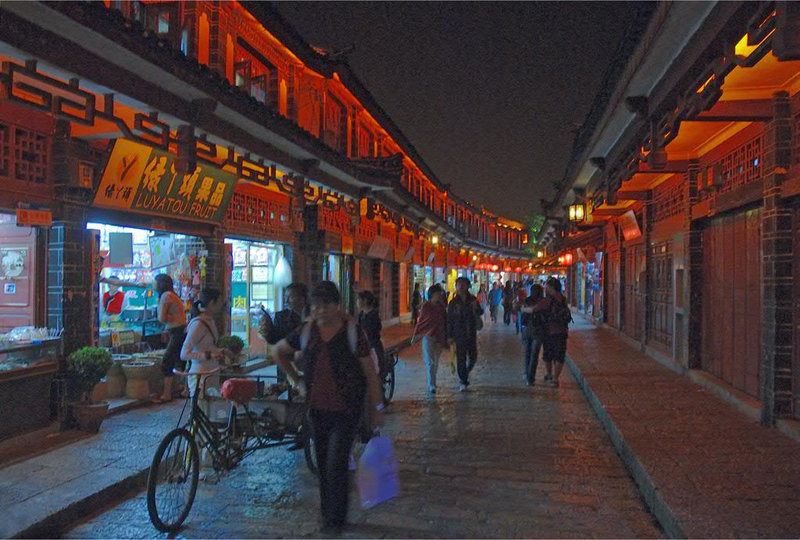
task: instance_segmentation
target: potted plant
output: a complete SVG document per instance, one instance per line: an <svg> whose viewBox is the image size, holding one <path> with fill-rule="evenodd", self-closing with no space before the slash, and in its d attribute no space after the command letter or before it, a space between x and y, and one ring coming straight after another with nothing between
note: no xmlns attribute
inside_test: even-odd
<svg viewBox="0 0 800 540"><path fill-rule="evenodd" d="M244 342L240 337L231 335L225 335L218 338L217 346L222 349L230 351L232 354L228 357L226 355L226 361L229 357L234 363L238 358L244 347Z"/></svg>
<svg viewBox="0 0 800 540"><path fill-rule="evenodd" d="M81 430L97 432L106 414L108 407L108 401L95 402L91 401L92 390L106 373L112 365L112 354L104 348L86 346L72 353L67 359L67 366L68 376L72 387L79 396L78 401L72 403L73 412Z"/></svg>

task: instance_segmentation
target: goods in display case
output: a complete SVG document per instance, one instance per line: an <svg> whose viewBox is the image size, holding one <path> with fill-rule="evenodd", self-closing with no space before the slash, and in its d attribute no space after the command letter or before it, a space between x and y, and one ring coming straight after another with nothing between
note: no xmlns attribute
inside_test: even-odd
<svg viewBox="0 0 800 540"><path fill-rule="evenodd" d="M0 425L0 440L25 432L45 427L51 420L53 412L51 405L51 383L62 353L61 331L57 330L29 326L15 328L6 334L0 334L0 418L4 418Z"/></svg>
<svg viewBox="0 0 800 540"><path fill-rule="evenodd" d="M158 296L153 287L155 276L164 273L173 279L175 293L180 297L188 311L203 285L205 278L207 252L202 238L179 234L173 234L90 222L86 228L100 232L98 248L101 262L97 279L99 283L99 345L106 347L113 347L116 352L134 352L142 341L152 347L161 347L164 325L158 321ZM130 236L129 241L120 241L119 236Z"/></svg>

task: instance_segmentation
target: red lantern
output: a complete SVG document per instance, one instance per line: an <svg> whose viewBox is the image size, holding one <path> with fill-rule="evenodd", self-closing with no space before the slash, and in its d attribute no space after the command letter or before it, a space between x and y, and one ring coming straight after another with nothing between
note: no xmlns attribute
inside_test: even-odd
<svg viewBox="0 0 800 540"><path fill-rule="evenodd" d="M492 268L493 271L496 272L497 272L499 268L498 265L493 265Z"/></svg>

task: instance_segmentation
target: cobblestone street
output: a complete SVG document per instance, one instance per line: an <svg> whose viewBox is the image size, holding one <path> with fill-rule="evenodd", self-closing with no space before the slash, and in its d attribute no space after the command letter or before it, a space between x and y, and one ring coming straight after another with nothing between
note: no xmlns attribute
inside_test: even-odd
<svg viewBox="0 0 800 540"><path fill-rule="evenodd" d="M440 389L435 399L426 398L423 366L417 345L403 351L397 373L398 387L387 417L385 432L393 439L400 464L401 497L367 511L361 511L354 491L352 496L348 537L653 537L661 535L581 392L565 370L560 389L523 386L521 350L512 326L496 325L481 332L480 358L468 393L457 393L445 354L439 370ZM202 483L181 537L308 537L317 535L318 500L314 477L306 470L302 453L276 449L254 455L214 485ZM153 537L156 533L147 516L143 493L82 523L66 535L75 538L104 537L131 538Z"/></svg>

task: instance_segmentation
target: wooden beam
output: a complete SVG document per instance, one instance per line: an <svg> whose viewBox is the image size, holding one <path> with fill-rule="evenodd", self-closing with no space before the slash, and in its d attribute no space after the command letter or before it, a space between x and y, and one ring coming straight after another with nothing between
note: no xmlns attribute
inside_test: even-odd
<svg viewBox="0 0 800 540"><path fill-rule="evenodd" d="M688 171L689 160L668 160L663 168L656 169L652 168L645 162L641 162L637 170L632 172L634 174L654 174L677 173L683 173Z"/></svg>
<svg viewBox="0 0 800 540"><path fill-rule="evenodd" d="M692 122L696 121L703 122L764 122L771 121L773 115L772 104L770 100L762 99L749 100L719 101L708 111L701 112L698 116L687 121Z"/></svg>
<svg viewBox="0 0 800 540"><path fill-rule="evenodd" d="M646 200L649 192L648 190L618 190L617 193L618 200Z"/></svg>
<svg viewBox="0 0 800 540"><path fill-rule="evenodd" d="M605 209L596 209L591 212L594 217L603 217L607 216L610 217L614 217L619 216L627 212L629 208L609 208Z"/></svg>

